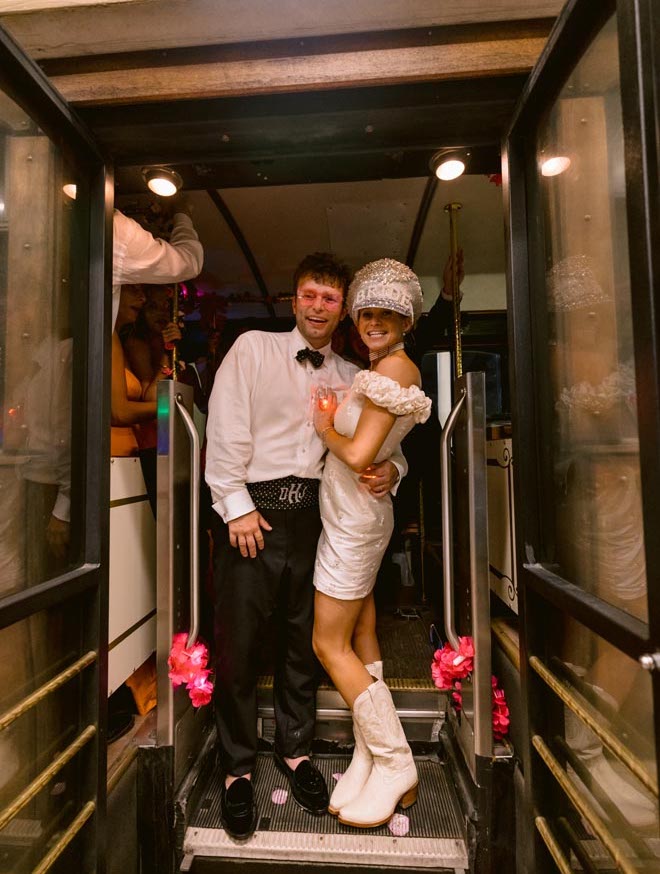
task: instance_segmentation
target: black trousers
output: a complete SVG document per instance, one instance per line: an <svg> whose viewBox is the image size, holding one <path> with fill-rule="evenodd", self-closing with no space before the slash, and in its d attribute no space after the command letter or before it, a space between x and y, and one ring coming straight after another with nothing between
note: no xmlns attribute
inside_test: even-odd
<svg viewBox="0 0 660 874"><path fill-rule="evenodd" d="M277 616L274 688L274 704L276 723L275 748L283 756L292 758L309 753L315 725L315 697L320 671L312 646L314 589L312 584L314 562L321 524L318 510L263 510L262 514L272 526L272 532L264 531L265 548L254 558L243 558L238 549L230 546L227 528L215 513L213 522L216 668L214 702L218 732L221 762L226 773L240 776L253 771L257 750L257 685L260 648L263 644L266 625L273 614Z"/></svg>

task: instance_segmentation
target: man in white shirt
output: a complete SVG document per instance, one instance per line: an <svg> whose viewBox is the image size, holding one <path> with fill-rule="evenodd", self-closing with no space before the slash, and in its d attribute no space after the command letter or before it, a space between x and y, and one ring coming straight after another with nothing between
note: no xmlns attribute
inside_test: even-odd
<svg viewBox="0 0 660 874"><path fill-rule="evenodd" d="M114 331L122 284L166 284L194 278L201 272L203 260L203 249L182 200L175 207L181 210L174 213L172 229L168 241L155 237L134 220L115 209L113 216L113 270L112 303L112 327Z"/></svg>
<svg viewBox="0 0 660 874"><path fill-rule="evenodd" d="M315 695L319 669L312 648L313 606L313 566L321 524L318 507L318 487L322 473L325 449L313 426L312 409L317 388L326 385L340 394L349 388L358 369L332 352L330 340L345 311L344 300L350 277L349 269L330 255L317 253L302 260L294 275L296 328L288 333L249 332L238 338L218 369L210 399L207 427L206 479L211 491L214 511L214 561L216 668L215 706L221 761L226 774L221 801L223 824L233 837L247 838L256 828L257 813L250 779L257 753L257 659L267 621L274 613L278 617L274 695L276 723L275 762L289 780L295 800L310 813L321 814L327 809L328 797L324 779L308 758L315 725ZM377 495L387 494L407 468L402 455L371 469L365 483Z"/></svg>

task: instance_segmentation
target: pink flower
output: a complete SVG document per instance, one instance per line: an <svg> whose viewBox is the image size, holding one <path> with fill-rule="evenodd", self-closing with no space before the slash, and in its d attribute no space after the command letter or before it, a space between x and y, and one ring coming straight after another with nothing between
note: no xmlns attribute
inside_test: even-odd
<svg viewBox="0 0 660 874"><path fill-rule="evenodd" d="M174 687L185 684L194 707L200 707L210 702L213 690L213 683L208 679L211 672L207 669L208 657L208 651L206 646L200 642L193 644L190 648L186 648L187 634L181 633L173 636L173 643L168 662L170 670L168 675Z"/></svg>
<svg viewBox="0 0 660 874"><path fill-rule="evenodd" d="M210 672L205 670L199 673L187 686L193 706L197 708L207 704L211 701L213 690L213 683L208 679Z"/></svg>
<svg viewBox="0 0 660 874"><path fill-rule="evenodd" d="M474 649L471 637L460 637L458 652L451 647L449 643L445 643L442 649L436 650L431 668L433 680L437 688L444 690L452 688L454 680L466 678L473 670Z"/></svg>
<svg viewBox="0 0 660 874"><path fill-rule="evenodd" d="M462 711L462 685L460 681L472 673L474 662L474 645L471 637L467 636L459 638L459 650L455 650L447 643L440 649L436 650L431 667L433 680L436 687L442 690L451 690L452 705L458 714ZM491 679L492 689L492 716L493 736L496 741L502 740L509 733L510 716L504 692L498 685L498 679L493 675Z"/></svg>
<svg viewBox="0 0 660 874"><path fill-rule="evenodd" d="M462 711L462 685L460 681L456 681L454 685L455 691L452 692L453 705L456 712L459 713Z"/></svg>
<svg viewBox="0 0 660 874"><path fill-rule="evenodd" d="M497 677L492 676L493 728L493 735L495 740L501 740L508 734L510 722L509 713L509 709L506 703L504 691L498 687Z"/></svg>

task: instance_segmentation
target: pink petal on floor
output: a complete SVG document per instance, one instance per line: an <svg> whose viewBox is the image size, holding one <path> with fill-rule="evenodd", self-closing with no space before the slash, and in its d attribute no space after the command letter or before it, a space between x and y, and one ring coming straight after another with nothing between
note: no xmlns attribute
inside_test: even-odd
<svg viewBox="0 0 660 874"><path fill-rule="evenodd" d="M403 814L394 814L388 823L388 827L392 834L399 836L403 836L407 834L410 827L410 821L408 816Z"/></svg>
<svg viewBox="0 0 660 874"><path fill-rule="evenodd" d="M337 772L332 775L335 781L338 782L341 778L343 776L343 772Z"/></svg>
<svg viewBox="0 0 660 874"><path fill-rule="evenodd" d="M279 805L285 804L288 798L288 791L284 789L278 788L272 792L271 799L272 803Z"/></svg>

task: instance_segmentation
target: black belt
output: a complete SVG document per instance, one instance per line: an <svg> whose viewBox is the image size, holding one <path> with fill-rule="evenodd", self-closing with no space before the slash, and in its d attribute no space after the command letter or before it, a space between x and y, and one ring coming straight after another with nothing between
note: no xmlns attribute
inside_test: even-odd
<svg viewBox="0 0 660 874"><path fill-rule="evenodd" d="M277 510L288 509L309 509L318 507L319 480L302 478L291 475L283 478L246 484L247 489L257 508Z"/></svg>

